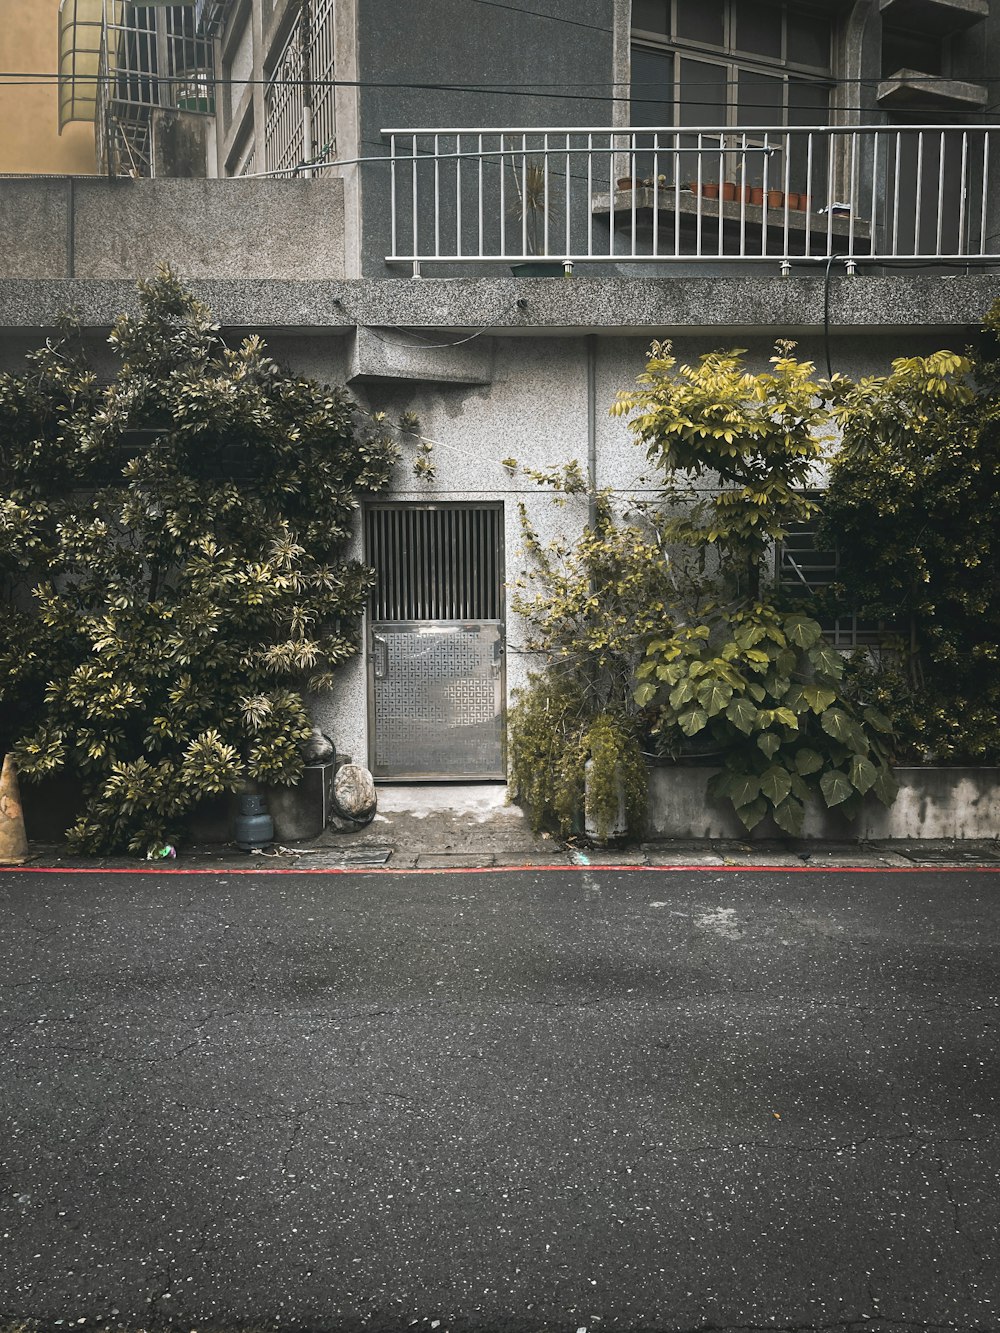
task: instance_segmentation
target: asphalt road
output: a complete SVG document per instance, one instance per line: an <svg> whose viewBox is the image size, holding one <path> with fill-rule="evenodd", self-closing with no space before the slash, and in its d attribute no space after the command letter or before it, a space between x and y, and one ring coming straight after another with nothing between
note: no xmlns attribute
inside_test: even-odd
<svg viewBox="0 0 1000 1333"><path fill-rule="evenodd" d="M89 875L0 872L0 1320L105 1321L126 1327L287 1326L301 1329L664 1330L831 1327L1000 1329L1000 1001L1000 874L719 871L595 870L437 875Z"/></svg>

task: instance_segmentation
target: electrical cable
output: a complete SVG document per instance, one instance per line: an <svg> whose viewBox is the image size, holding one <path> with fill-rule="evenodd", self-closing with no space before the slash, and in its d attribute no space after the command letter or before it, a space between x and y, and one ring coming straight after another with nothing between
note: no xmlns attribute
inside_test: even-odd
<svg viewBox="0 0 1000 1333"><path fill-rule="evenodd" d="M401 341L403 339L387 337L372 326L366 325L359 325L385 345L403 346L412 350L421 350L444 349L460 346L488 333L491 329L485 328L477 330L468 336L452 342L436 343L429 342L413 332L408 336L418 339L418 343ZM398 331L404 334L410 332L405 330Z"/></svg>
<svg viewBox="0 0 1000 1333"><path fill-rule="evenodd" d="M661 81L604 80L575 82L535 80L523 83L496 80L461 82L356 80L313 77L307 82L314 88L392 89L548 96L559 97L562 89L596 89L617 88L663 90ZM84 84L114 84L119 72L63 75L56 71L0 71L0 86L47 86L69 81ZM777 66L762 68L761 72L771 72L777 79L788 73L816 86L829 88L860 87L877 87L888 80L882 77L868 76L851 77L818 75L810 77L804 72ZM205 86L233 87L268 86L288 88L302 86L306 81L301 78L228 78L212 75ZM177 85L190 86L190 76L161 74L151 70L131 72L166 86ZM703 87L739 87L740 79L684 80L685 89ZM629 101L633 98L594 91L576 100ZM954 82L945 76L920 74L920 83L929 85ZM983 75L973 80L980 85L1000 85L1000 75ZM870 110L874 113L878 109L847 106L837 110ZM494 3L498 0L477 0L481 3ZM715 105L710 101L691 105ZM956 115L968 115L966 111L955 111ZM984 110L981 114L998 114Z"/></svg>
<svg viewBox="0 0 1000 1333"><path fill-rule="evenodd" d="M613 29L579 20L528 9L506 3L501 0L474 0L475 3L505 10L551 21L585 28L609 36L613 34Z"/></svg>

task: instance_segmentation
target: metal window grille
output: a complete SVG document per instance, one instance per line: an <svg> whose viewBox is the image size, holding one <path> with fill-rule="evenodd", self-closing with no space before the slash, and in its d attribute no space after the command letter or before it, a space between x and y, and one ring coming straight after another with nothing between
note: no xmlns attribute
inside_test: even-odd
<svg viewBox="0 0 1000 1333"><path fill-rule="evenodd" d="M256 173L257 153L257 142L252 120L240 137L236 147L230 157L227 167L227 173L234 177L250 176Z"/></svg>
<svg viewBox="0 0 1000 1333"><path fill-rule="evenodd" d="M328 144L330 157L335 153L335 93L334 4L336 0L315 0L312 22L312 49L311 54L313 89L313 132L314 152L318 157Z"/></svg>
<svg viewBox="0 0 1000 1333"><path fill-rule="evenodd" d="M303 64L299 26L295 25L290 32L265 92L265 145L266 167L268 171L291 170L303 160Z"/></svg>
<svg viewBox="0 0 1000 1333"><path fill-rule="evenodd" d="M793 596L808 598L837 582L840 576L840 556L838 548L821 547L817 541L818 519L792 527L778 549L778 582L783 591ZM879 623L860 619L855 613L837 618L819 620L824 634L834 647L846 650L879 643L882 635Z"/></svg>
<svg viewBox="0 0 1000 1333"><path fill-rule="evenodd" d="M290 31L265 91L265 141L267 170L277 172L292 171L305 160L303 124L305 62L303 57L301 24L297 22ZM313 116L313 156L318 155L326 146L334 143L335 56L334 47L334 0L317 0L312 10L310 24L310 88Z"/></svg>
<svg viewBox="0 0 1000 1333"><path fill-rule="evenodd" d="M100 52L97 107L98 143L104 158L101 164L113 174L144 176L151 175L150 130L152 110L159 107L174 108L211 114L214 110L214 78L211 42L198 32L194 10L189 5L145 6L122 5L121 0L112 0L106 5Z"/></svg>
<svg viewBox="0 0 1000 1333"><path fill-rule="evenodd" d="M502 617L502 511L497 507L395 505L370 507L366 512L367 559L376 569L377 582L371 596L370 612L373 622L439 621L499 621Z"/></svg>

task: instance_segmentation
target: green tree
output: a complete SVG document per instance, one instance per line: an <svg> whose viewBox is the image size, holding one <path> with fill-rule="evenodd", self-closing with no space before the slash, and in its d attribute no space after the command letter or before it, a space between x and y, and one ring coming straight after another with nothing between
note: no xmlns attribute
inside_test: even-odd
<svg viewBox="0 0 1000 1333"><path fill-rule="evenodd" d="M1000 362L940 351L930 356L896 359L888 376L866 378L839 398L836 409L844 440L833 461L824 506L828 533L839 546L843 602L885 625L888 646L874 660L863 661L855 670L896 720L902 746L913 757L955 761L1000 759ZM987 318L988 328L1000 328L1000 303Z"/></svg>
<svg viewBox="0 0 1000 1333"><path fill-rule="evenodd" d="M693 749L719 757L723 767L710 786L713 794L729 799L746 828L754 828L768 813L787 833L800 834L811 798L855 815L869 790L888 804L897 790L888 764L890 723L878 709L858 707L843 689L843 660L822 639L821 625L795 607L778 606L764 576L775 546L791 525L815 515L818 506L803 493L824 453L831 421L827 397L845 392L845 381L818 382L812 363L795 359L791 343L779 342L768 373L750 373L738 351L709 353L694 366L678 366L667 344L656 344L636 390L621 394L613 411L630 417L631 428L663 475L667 536L700 554L716 552L717 568L674 608L673 622L647 638L634 689L637 703L649 712L659 749L676 757ZM693 489L706 484L714 488L706 496Z"/></svg>
<svg viewBox="0 0 1000 1333"><path fill-rule="evenodd" d="M829 439L830 414L824 402L829 387L814 378L815 366L793 357L794 343L778 341L770 372L752 373L746 367L741 349L704 354L695 366L678 366L669 342L654 342L645 371L637 379L638 388L620 394L611 413L629 417L632 430L664 477L667 503L682 503L682 512L666 527L668 537L692 546L706 545L719 551L725 578L735 586L735 594L754 601L760 597L765 566L775 543L785 536L789 526L815 515L817 507L805 492ZM698 499L693 488L698 484L710 486L711 494Z"/></svg>
<svg viewBox="0 0 1000 1333"><path fill-rule="evenodd" d="M358 651L360 613L373 578L370 569L344 557L361 496L386 485L396 448L384 432L361 430L358 411L343 391L292 375L269 358L259 337L229 348L207 310L165 269L153 282L140 284L140 313L118 319L109 340L118 364L112 383L102 385L72 329L29 356L25 372L0 376L0 710L5 722L0 748L12 749L25 779L65 770L79 780L83 810L67 836L74 848L94 852L145 849L179 830L185 816L207 795L237 788L245 779L292 784L301 772L300 744L310 730L303 694L330 689L335 669Z"/></svg>

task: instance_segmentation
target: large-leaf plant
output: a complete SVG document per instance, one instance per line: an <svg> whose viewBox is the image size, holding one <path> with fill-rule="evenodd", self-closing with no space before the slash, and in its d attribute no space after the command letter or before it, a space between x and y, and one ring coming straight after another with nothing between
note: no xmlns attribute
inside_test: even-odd
<svg viewBox="0 0 1000 1333"><path fill-rule="evenodd" d="M888 764L888 719L875 708L856 706L842 694L843 658L823 640L819 624L803 614L784 613L759 602L725 616L680 627L668 637L653 638L638 671L637 702L653 710L653 729L664 749L677 755L692 738L706 739L709 751L719 755L724 766L710 781L709 794L730 800L743 824L751 830L769 813L780 828L793 835L801 834L808 803L815 798L851 817L859 812L864 795L870 791L888 804L895 796L895 782Z"/></svg>
<svg viewBox="0 0 1000 1333"><path fill-rule="evenodd" d="M748 830L770 814L779 827L796 836L802 831L807 803L814 798L854 816L867 792L890 804L897 790L889 764L891 725L880 711L854 702L843 689L843 660L823 639L820 624L793 607L781 607L770 593L766 574L775 543L786 537L789 526L817 513L806 490L824 453L831 413L827 401L843 392L843 384L816 381L813 363L795 358L793 344L779 342L768 372L752 373L739 351L713 352L679 369L668 344L656 344L636 390L621 395L613 411L630 417L631 428L663 475L665 497L676 508L667 533L684 549L716 553L716 568L663 632L649 636L636 676L635 701L646 709L660 750L676 756L691 748L717 755L723 767L711 782L711 794L729 800Z"/></svg>

